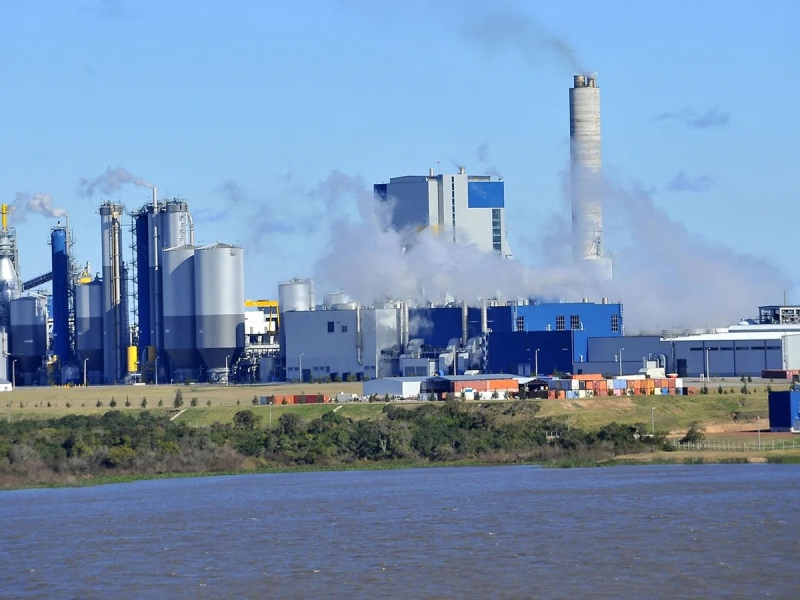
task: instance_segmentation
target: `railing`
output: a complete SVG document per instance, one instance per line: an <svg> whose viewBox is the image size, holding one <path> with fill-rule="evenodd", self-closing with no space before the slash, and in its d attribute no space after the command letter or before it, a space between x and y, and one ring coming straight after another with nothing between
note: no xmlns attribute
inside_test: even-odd
<svg viewBox="0 0 800 600"><path fill-rule="evenodd" d="M717 440L697 442L687 442L681 443L677 439L672 441L676 449L690 451L698 450L711 451L728 451L741 452L764 451L796 449L800 449L800 440L784 440L774 441L737 441Z"/></svg>

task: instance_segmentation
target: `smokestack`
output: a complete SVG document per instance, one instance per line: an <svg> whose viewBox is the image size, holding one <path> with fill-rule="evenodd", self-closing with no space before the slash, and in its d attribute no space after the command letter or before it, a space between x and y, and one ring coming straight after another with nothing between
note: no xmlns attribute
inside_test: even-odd
<svg viewBox="0 0 800 600"><path fill-rule="evenodd" d="M610 275L610 261L604 257L601 194L601 138L600 115L600 91L594 75L574 75L574 85L569 91L570 126L571 188L571 197L573 236L573 256L576 262L585 260L600 261L605 272Z"/></svg>

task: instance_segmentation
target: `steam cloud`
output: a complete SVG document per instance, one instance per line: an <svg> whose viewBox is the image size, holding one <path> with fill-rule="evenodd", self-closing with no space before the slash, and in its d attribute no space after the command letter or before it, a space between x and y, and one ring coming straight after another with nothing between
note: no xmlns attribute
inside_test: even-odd
<svg viewBox="0 0 800 600"><path fill-rule="evenodd" d="M93 179L83 178L80 181L80 196L86 198L92 198L98 190L102 194L111 194L121 189L124 185L128 184L151 189L155 187L154 185L137 176L134 175L124 168L120 167L112 168L109 166L103 174Z"/></svg>
<svg viewBox="0 0 800 600"><path fill-rule="evenodd" d="M511 5L492 10L470 20L463 30L464 36L481 44L487 52L492 53L502 50L519 53L525 61L532 65L539 63L543 57L549 56L557 58L560 62L571 68L573 72L587 72L582 67L573 48L563 39L543 27L529 14L517 6Z"/></svg>
<svg viewBox="0 0 800 600"><path fill-rule="evenodd" d="M678 111L668 112L661 113L653 117L653 121L674 121L683 124L692 129L703 129L711 127L725 125L730 121L730 115L720 111L719 107L715 106L707 110L703 113L699 113L692 107L688 107Z"/></svg>
<svg viewBox="0 0 800 600"><path fill-rule="evenodd" d="M528 267L515 260L505 260L469 245L455 244L432 232L396 231L390 227L392 203L377 202L362 180L337 171L330 174L314 194L324 198L330 221L329 243L323 256L315 263L314 278L320 285L344 290L355 300L364 304L387 299L413 299L436 302L449 298L463 299L475 306L477 299L496 298L502 301L533 297L545 300L578 300L585 296L597 301L602 295L624 303L626 332L641 330L656 331L673 328L727 326L753 314L757 306L770 303L783 290L792 288L789 279L768 261L700 239L654 204L650 193L606 182L603 189L607 232L613 232L606 247L613 247L617 271L613 280L602 282L571 262L569 218L555 213L538 231L533 247L544 267Z"/></svg>
<svg viewBox="0 0 800 600"><path fill-rule="evenodd" d="M67 217L67 212L65 208L54 207L52 198L49 193L37 193L31 194L18 192L10 206L12 217L19 222L25 222L26 214L39 214L48 218L54 218Z"/></svg>
<svg viewBox="0 0 800 600"><path fill-rule="evenodd" d="M713 177L706 175L692 176L681 170L674 178L667 183L665 189L668 191L685 192L704 192L709 190L714 186L715 182Z"/></svg>
<svg viewBox="0 0 800 600"><path fill-rule="evenodd" d="M315 264L315 279L337 289L344 289L353 299L365 304L383 299L416 299L422 301L440 301L448 297L466 300L474 304L478 299L491 298L506 300L530 297L576 299L586 295L599 296L600 285L576 269L553 267L531 269L514 260L505 260L491 253L483 252L471 245L455 244L432 232L396 231L390 227L392 204L376 201L361 179L334 172L320 186L320 193L327 201L331 235L327 252ZM354 202L357 209L357 218L351 218L347 213L348 205Z"/></svg>
<svg viewBox="0 0 800 600"><path fill-rule="evenodd" d="M607 289L607 295L624 302L627 332L644 328L651 330L690 327L712 327L727 326L753 315L757 306L772 303L783 290L792 288L789 278L766 260L721 245L703 241L655 205L650 194L642 190L628 190L607 182L604 202L607 216L605 230L617 234L617 239L609 243L616 250L618 271Z"/></svg>

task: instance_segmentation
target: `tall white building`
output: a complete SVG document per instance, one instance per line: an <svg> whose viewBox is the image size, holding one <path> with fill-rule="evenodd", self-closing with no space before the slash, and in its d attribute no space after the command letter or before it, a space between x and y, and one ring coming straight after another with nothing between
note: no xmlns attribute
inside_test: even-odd
<svg viewBox="0 0 800 600"><path fill-rule="evenodd" d="M432 168L427 176L407 176L391 178L389 183L375 184L374 191L379 200L393 202L393 214L392 225L398 230L409 229L420 230L428 228L454 243L473 244L483 251L496 253L504 257L511 255L507 244L504 200L504 182L490 176L468 175L462 166L457 174L434 174Z"/></svg>

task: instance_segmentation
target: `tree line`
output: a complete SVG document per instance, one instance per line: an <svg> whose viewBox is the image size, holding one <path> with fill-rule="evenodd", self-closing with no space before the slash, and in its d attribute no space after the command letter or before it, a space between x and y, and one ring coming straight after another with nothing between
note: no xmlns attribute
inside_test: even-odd
<svg viewBox="0 0 800 600"><path fill-rule="evenodd" d="M309 422L294 412L281 415L275 427L264 427L260 416L249 410L238 411L230 423L218 423L201 429L144 411L137 414L112 410L100 416L76 415L46 420L22 420L0 423L0 484L7 486L40 483L70 483L105 475L147 475L163 473L221 472L275 467L308 465L329 466L386 462L447 462L469 460L492 463L536 462L580 458L595 461L626 454L666 447L664 433L653 436L638 435L648 427L611 423L591 433L571 426L559 419L537 417L539 403L522 401L509 403L469 403L453 400L410 407L387 404L378 418L352 420L332 410Z"/></svg>

